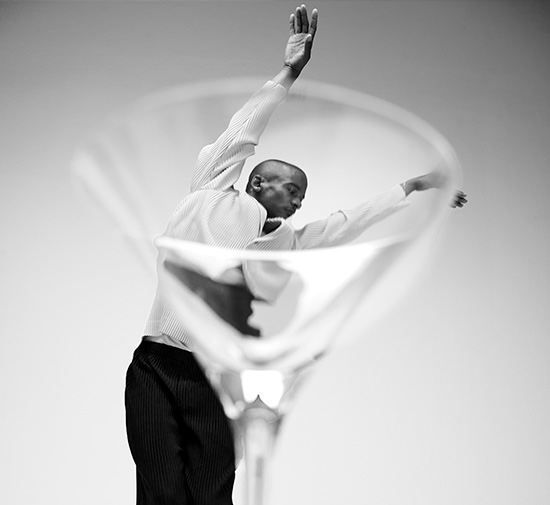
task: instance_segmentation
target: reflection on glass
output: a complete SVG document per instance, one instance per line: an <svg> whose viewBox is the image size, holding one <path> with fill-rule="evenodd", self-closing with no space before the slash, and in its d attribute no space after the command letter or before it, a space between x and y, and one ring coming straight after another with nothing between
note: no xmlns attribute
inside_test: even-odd
<svg viewBox="0 0 550 505"><path fill-rule="evenodd" d="M255 156L257 161L275 156L290 160L307 170L310 183L301 217L305 222L324 217L341 207L348 208L397 183L437 168L445 174L447 182L443 187L412 196L409 206L363 233L352 244L304 251L260 251L221 249L162 236L156 239L160 289L190 336L198 358L221 399L228 416L236 422L237 444L244 444L249 505L264 504L265 477L271 452L282 418L290 410L296 391L309 370L325 355L353 335L364 336L369 326L405 292L424 262L431 241L458 183L459 166L453 151L444 138L423 121L394 106L365 95L322 84L303 81L294 87L285 104L273 117ZM81 188L129 240L149 268L154 266L154 251L148 243L163 230L167 216L186 192L197 152L223 129L223 121L258 88L259 80L219 82L169 91L151 98L125 114L113 119L76 154L74 167ZM352 319L354 327L341 331ZM221 117L219 124L207 119Z"/></svg>

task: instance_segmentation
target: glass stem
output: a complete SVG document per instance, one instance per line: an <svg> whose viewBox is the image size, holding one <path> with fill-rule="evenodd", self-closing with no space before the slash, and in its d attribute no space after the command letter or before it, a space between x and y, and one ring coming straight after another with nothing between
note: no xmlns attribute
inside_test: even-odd
<svg viewBox="0 0 550 505"><path fill-rule="evenodd" d="M256 407L245 410L241 419L244 436L244 445L247 487L247 505L264 505L266 486L269 476L271 456L281 420L279 415L267 407Z"/></svg>

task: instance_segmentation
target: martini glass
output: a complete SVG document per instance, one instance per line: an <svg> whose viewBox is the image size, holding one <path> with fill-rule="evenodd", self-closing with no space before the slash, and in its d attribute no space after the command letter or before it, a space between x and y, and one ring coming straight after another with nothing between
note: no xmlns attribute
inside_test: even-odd
<svg viewBox="0 0 550 505"><path fill-rule="evenodd" d="M455 153L444 137L421 119L393 105L373 97L339 87L304 80L295 84L285 103L274 114L249 167L266 158L283 158L301 167L308 173L309 191L295 228L342 208L350 208L371 196L407 179L437 169L446 181L440 188L411 195L408 206L362 233L351 243L335 247L295 251L258 251L223 249L161 236L169 214L187 192L197 152L220 134L231 116L263 82L257 79L215 81L168 90L149 97L106 122L77 150L72 164L79 189L125 238L151 272L158 271L159 289L190 336L199 361L219 395L228 417L234 421L236 445L244 447L248 505L264 505L269 462L282 420L289 411L302 382L326 354L367 333L370 326L388 312L413 283L431 251L431 247L459 181L460 169ZM227 272L239 271L241 282L229 283Z"/></svg>

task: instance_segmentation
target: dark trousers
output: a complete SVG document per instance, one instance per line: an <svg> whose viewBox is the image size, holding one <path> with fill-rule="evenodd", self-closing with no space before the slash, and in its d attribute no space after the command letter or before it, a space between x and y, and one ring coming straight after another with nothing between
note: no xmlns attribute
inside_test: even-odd
<svg viewBox="0 0 550 505"><path fill-rule="evenodd" d="M230 426L219 400L196 361L192 353L166 345L143 341L136 350L127 372L125 397L127 437L137 472L137 505L231 505L233 484L235 476L235 457L233 439Z"/></svg>

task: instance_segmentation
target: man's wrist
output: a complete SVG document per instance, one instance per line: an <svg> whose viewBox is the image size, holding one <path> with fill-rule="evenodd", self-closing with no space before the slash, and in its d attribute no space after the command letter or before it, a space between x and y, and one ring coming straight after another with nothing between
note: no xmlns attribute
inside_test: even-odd
<svg viewBox="0 0 550 505"><path fill-rule="evenodd" d="M301 70L299 70L292 66L290 63L284 62L284 69L288 71L292 79L293 78L295 80L298 78L301 72Z"/></svg>
<svg viewBox="0 0 550 505"><path fill-rule="evenodd" d="M282 70L275 76L272 80L278 84L282 85L284 87L288 90L292 85L299 75L299 72L297 72L290 66L285 63Z"/></svg>
<svg viewBox="0 0 550 505"><path fill-rule="evenodd" d="M401 186L406 196L407 196L412 192L418 189L417 186L417 178L413 178L401 183Z"/></svg>

